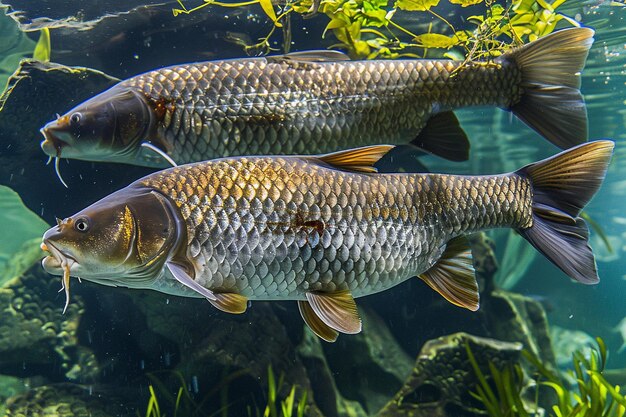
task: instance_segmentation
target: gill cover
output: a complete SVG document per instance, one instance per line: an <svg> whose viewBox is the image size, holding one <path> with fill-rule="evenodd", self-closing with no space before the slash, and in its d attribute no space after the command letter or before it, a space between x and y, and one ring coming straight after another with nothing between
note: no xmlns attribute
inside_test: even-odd
<svg viewBox="0 0 626 417"><path fill-rule="evenodd" d="M120 285L132 288L147 288L158 276L171 251L177 246L179 232L175 216L168 200L161 194L148 188L131 185L95 203L71 217L61 221L59 225L48 230L44 236L44 243L48 246L52 246L69 258L73 259L78 266L72 270L74 275L89 280L111 285Z"/></svg>
<svg viewBox="0 0 626 417"><path fill-rule="evenodd" d="M41 145L44 152L53 157L64 157L97 161L114 160L121 163L126 159L130 160L140 148L140 143L154 131L157 121L157 116L154 109L142 93L133 89L118 84L110 89L82 103L64 115L49 123L41 131L45 138Z"/></svg>

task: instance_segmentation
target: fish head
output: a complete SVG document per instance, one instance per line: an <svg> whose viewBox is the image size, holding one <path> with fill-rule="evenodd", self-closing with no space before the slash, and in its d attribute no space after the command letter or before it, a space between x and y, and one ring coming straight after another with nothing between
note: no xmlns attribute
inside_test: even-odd
<svg viewBox="0 0 626 417"><path fill-rule="evenodd" d="M55 275L69 275L107 285L118 285L133 288L150 288L151 283L159 276L165 263L177 247L182 232L169 200L157 191L131 185L95 203L72 216L62 220L57 220L57 225L45 232L41 248L50 253L42 262L43 268L49 273Z"/></svg>
<svg viewBox="0 0 626 417"><path fill-rule="evenodd" d="M62 157L94 161L132 162L140 149L141 142L153 133L156 125L157 118L155 107L150 105L148 99L140 92L127 87L116 86L78 105L67 113L48 123L40 130L45 139L41 143L42 151L52 157Z"/></svg>

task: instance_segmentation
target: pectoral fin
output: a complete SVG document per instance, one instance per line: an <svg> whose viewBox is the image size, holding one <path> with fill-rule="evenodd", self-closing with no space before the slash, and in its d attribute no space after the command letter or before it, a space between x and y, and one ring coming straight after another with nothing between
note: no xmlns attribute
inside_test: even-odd
<svg viewBox="0 0 626 417"><path fill-rule="evenodd" d="M461 127L457 118L453 112L449 111L437 114L430 118L425 126L416 138L411 143L413 146L440 157L453 161L468 161L470 144L467 136Z"/></svg>
<svg viewBox="0 0 626 417"><path fill-rule="evenodd" d="M233 293L214 293L215 300L209 299L210 303L218 309L228 313L235 314L240 314L245 312L247 308L247 298L239 294Z"/></svg>
<svg viewBox="0 0 626 417"><path fill-rule="evenodd" d="M177 281L189 288L195 291L212 302L217 300L216 295L210 290L202 286L196 282L190 274L189 268L182 264L174 261L169 261L165 263L169 270Z"/></svg>
<svg viewBox="0 0 626 417"><path fill-rule="evenodd" d="M307 301L300 300L298 303L300 313L303 319L310 329L320 338L328 342L335 342L338 336L338 332L326 325L315 313Z"/></svg>
<svg viewBox="0 0 626 417"><path fill-rule="evenodd" d="M360 332L362 327L356 304L350 292L346 290L333 293L310 292L306 293L307 300L311 308L319 319L330 328L342 333L351 334L355 334Z"/></svg>
<svg viewBox="0 0 626 417"><path fill-rule="evenodd" d="M448 242L445 250L438 262L430 269L421 275L420 278L452 304L474 311L478 310L479 306L479 297L478 286L475 277L475 273L472 261L472 256L469 243L466 237L462 236L453 239Z"/></svg>

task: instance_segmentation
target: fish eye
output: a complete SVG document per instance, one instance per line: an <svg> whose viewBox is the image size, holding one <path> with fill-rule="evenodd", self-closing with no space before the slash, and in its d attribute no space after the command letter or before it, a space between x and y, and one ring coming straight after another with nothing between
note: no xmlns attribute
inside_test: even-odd
<svg viewBox="0 0 626 417"><path fill-rule="evenodd" d="M79 125L82 117L82 114L78 112L74 113L70 116L70 125L75 127Z"/></svg>
<svg viewBox="0 0 626 417"><path fill-rule="evenodd" d="M77 219L76 219L74 223L74 227L77 231L81 232L85 232L89 230L89 222L87 218L85 217L81 217Z"/></svg>

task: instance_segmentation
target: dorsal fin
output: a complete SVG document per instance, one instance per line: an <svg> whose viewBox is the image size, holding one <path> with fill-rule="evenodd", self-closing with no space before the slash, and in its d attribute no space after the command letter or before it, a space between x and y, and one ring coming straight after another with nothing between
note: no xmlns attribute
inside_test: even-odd
<svg viewBox="0 0 626 417"><path fill-rule="evenodd" d="M266 58L269 62L283 62L287 61L309 63L318 63L329 62L346 61L350 60L349 56L340 51L332 50L313 50L309 51L302 51L279 55L270 56Z"/></svg>
<svg viewBox="0 0 626 417"><path fill-rule="evenodd" d="M447 243L446 248L438 262L427 271L418 276L424 281L433 289L439 293L447 300L453 304L474 311L478 310L479 306L479 295L469 242L465 236L460 236L451 240Z"/></svg>
<svg viewBox="0 0 626 417"><path fill-rule="evenodd" d="M315 158L333 167L338 169L357 172L373 173L378 171L373 165L389 151L395 147L392 145L376 145L341 151L315 157Z"/></svg>

